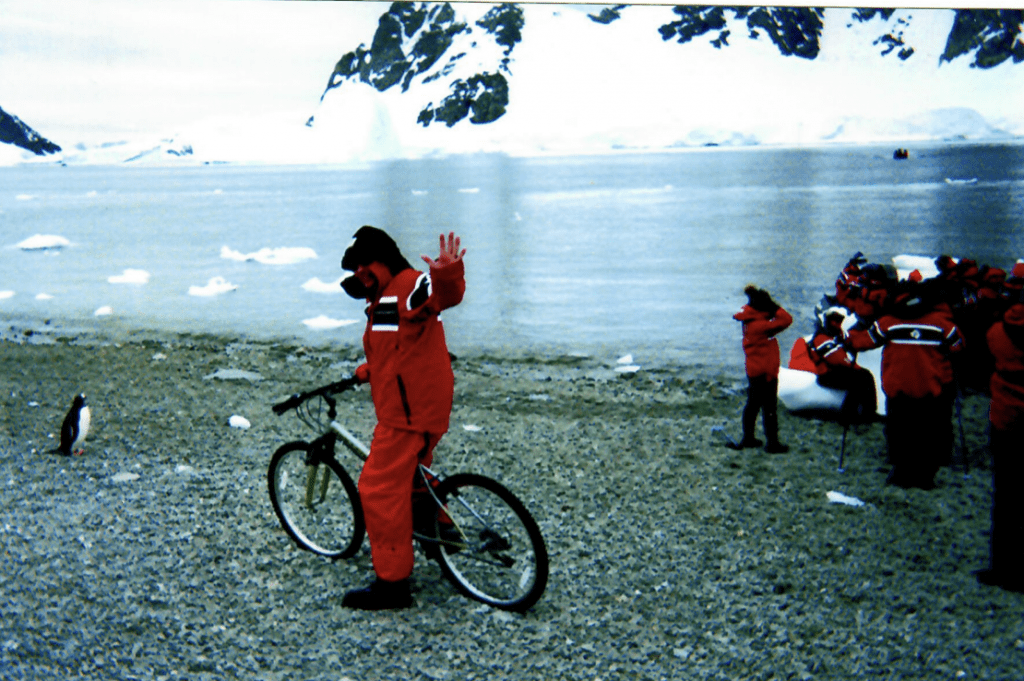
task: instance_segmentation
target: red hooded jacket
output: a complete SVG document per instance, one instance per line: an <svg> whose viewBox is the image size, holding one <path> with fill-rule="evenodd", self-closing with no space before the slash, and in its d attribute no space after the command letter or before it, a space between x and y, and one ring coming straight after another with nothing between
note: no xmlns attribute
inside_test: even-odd
<svg viewBox="0 0 1024 681"><path fill-rule="evenodd" d="M987 333L987 343L995 361L995 370L990 380L991 396L989 419L993 428L1004 430L1024 424L1024 348L1021 344L1021 337L1024 333L1024 305L1018 303L1009 309L1001 322L994 324ZM1007 332L1008 326L1017 338L1016 344Z"/></svg>
<svg viewBox="0 0 1024 681"><path fill-rule="evenodd" d="M794 318L780 306L774 314L757 310L748 305L744 305L740 312L732 317L743 324L743 344L747 377L766 376L770 379L775 379L779 376L780 363L780 351L776 335L791 325Z"/></svg>
<svg viewBox="0 0 1024 681"><path fill-rule="evenodd" d="M465 292L464 264L460 259L444 267L432 268L428 274L409 268L389 278L386 273L378 277L378 296L366 309L368 320L363 339L366 363L356 369L356 377L363 382L369 381L378 423L397 429L442 433L448 430L454 390L454 377L439 312L460 303Z"/></svg>

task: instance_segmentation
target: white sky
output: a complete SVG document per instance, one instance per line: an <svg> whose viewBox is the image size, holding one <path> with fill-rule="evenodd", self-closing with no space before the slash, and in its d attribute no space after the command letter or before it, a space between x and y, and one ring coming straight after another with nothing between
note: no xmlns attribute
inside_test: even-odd
<svg viewBox="0 0 1024 681"><path fill-rule="evenodd" d="M150 136L155 140L174 136L197 124L220 121L224 129L260 120L304 122L315 110L334 64L343 54L372 39L379 18L390 2L287 2L280 0L0 0L0 106L64 148ZM651 40L636 49L650 56L644 63L663 65L640 75L625 55L605 54L595 58L560 34L541 41L544 53L519 48L516 70L530 96L516 99L517 111L528 129L552 123L552 103L574 89L601 92L612 81L623 90L608 94L623 111L615 119L639 125L678 126L716 102L679 101L685 91L710 92L723 101L704 115L730 126L729 117L751 117L750 101L759 101L758 117L793 118L793 111L834 109L857 114L883 109L899 116L920 108L976 105L983 115L998 118L1024 111L1024 66L1003 65L991 73L968 69L966 56L935 70L933 61L946 36L936 31L930 56L920 55L888 73L888 81L845 48L823 51L816 63L780 58L768 44L759 47L738 36L728 52L715 53L715 74L701 64L690 76L696 82L714 76L734 86L676 89L664 86L664 66L687 50L710 49ZM564 49L566 65L584 58L569 80L550 75L551 49ZM752 74L742 55L750 49L768 49L772 73ZM757 88L771 88L776 81L792 87L777 87L778 112L770 110L771 92L754 97ZM618 68L633 68L621 77L610 75ZM567 103L558 110L573 111L572 101ZM542 96L544 86L558 91ZM875 49L865 42L858 49Z"/></svg>
<svg viewBox="0 0 1024 681"><path fill-rule="evenodd" d="M233 118L277 112L296 116L302 123L315 108L333 66L344 53L372 38L378 19L389 3L363 2L272 2L268 0L0 0L0 108L17 116L42 135L64 145L120 140L137 134L171 135L182 125L210 118Z"/></svg>

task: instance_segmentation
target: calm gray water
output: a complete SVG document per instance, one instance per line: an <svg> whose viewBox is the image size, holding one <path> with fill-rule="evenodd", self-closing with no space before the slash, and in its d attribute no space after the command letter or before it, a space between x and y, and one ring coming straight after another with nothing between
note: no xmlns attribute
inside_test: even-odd
<svg viewBox="0 0 1024 681"><path fill-rule="evenodd" d="M748 281L767 287L798 320L782 344L810 330L810 311L851 254L860 249L874 262L887 262L896 254L965 256L1005 268L1024 254L1024 145L978 146L960 144L913 148L910 161L893 162L890 148L711 150L684 153L529 159L489 156L381 163L358 168L213 166L173 168L40 166L0 168L0 318L6 327L28 319L137 328L238 333L265 338L296 337L306 342L359 343L362 323L321 331L306 326L307 319L361 320L362 305L339 293L311 292L301 286L312 278L335 282L341 254L358 225L373 224L389 230L414 264L421 254L437 255L437 233L455 230L467 246L467 291L463 304L443 315L453 351L482 348L592 353L613 359L630 352L639 364L668 362L737 363L741 360L738 325L730 317L744 301L741 290ZM224 247L243 254L278 248L312 248L317 257L285 266L222 258ZM62 236L72 244L56 251L25 251L14 246L34 234ZM212 298L189 295L189 287L205 285L217 276L238 288ZM148 284L109 283L128 268L148 272ZM949 184L946 179L978 179L974 184ZM93 316L104 305L113 309L110 316Z"/></svg>

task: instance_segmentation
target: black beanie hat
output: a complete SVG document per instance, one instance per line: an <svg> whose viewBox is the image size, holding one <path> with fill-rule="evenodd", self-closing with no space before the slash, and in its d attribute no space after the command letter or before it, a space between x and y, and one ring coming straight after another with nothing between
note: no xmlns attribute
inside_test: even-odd
<svg viewBox="0 0 1024 681"><path fill-rule="evenodd" d="M361 265L367 265L372 262L379 262L385 265L393 275L412 267L402 254L394 240L383 230L370 226L362 226L354 235L354 240L345 251L341 263L342 269L354 271Z"/></svg>

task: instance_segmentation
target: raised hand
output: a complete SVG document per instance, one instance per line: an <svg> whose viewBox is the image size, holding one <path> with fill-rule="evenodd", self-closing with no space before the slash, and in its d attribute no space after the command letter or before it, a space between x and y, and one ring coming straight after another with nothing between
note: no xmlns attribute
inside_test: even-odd
<svg viewBox="0 0 1024 681"><path fill-rule="evenodd" d="M436 261L427 256L422 254L421 258L432 268L438 268L447 266L462 259L466 252L466 249L460 249L461 243L461 239L452 232L449 232L446 245L445 234L440 234L440 253Z"/></svg>

